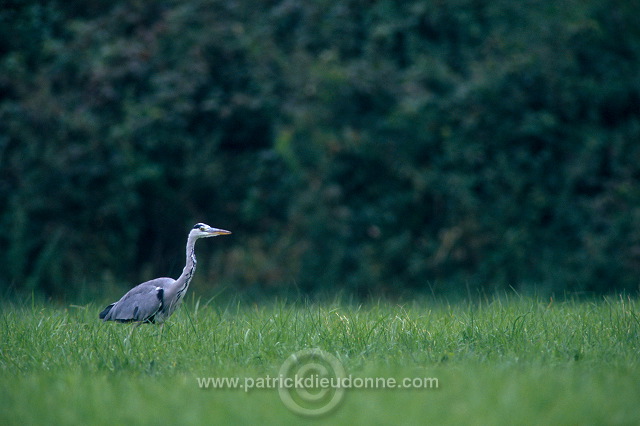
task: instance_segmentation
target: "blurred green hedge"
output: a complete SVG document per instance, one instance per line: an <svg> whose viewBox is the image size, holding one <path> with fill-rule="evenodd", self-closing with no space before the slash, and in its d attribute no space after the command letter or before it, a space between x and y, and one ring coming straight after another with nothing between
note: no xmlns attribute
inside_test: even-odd
<svg viewBox="0 0 640 426"><path fill-rule="evenodd" d="M452 1L279 1L203 0L162 2L122 1L94 3L59 1L6 1L0 11L0 260L0 283L9 293L34 291L57 297L75 296L100 284L129 285L155 276L180 274L187 230L198 220L234 231L234 235L199 248L204 285L307 291L344 289L361 294L423 290L437 292L530 288L556 292L637 291L640 277L640 2L571 0L561 2L456 0Z"/></svg>

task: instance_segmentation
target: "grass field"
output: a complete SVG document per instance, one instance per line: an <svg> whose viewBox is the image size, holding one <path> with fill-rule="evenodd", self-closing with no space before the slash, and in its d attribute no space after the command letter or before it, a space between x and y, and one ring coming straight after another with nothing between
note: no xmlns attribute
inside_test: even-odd
<svg viewBox="0 0 640 426"><path fill-rule="evenodd" d="M205 424L209 423L346 424L640 424L640 303L635 298L615 297L586 301L559 302L512 296L474 302L447 303L424 300L405 303L381 301L358 304L342 301L323 302L273 301L256 304L233 301L204 303L192 298L169 321L162 330L156 326L140 326L127 341L130 325L102 323L96 317L102 305L55 307L25 304L1 306L0 318L0 424ZM265 378L283 377L283 362L287 361L299 375L330 377L333 356L351 379L394 379L399 384L404 380L437 379L424 388L347 388L336 408L317 418L297 414L282 399L278 389L203 388L198 381L207 378L239 377L240 383L258 383ZM326 406L339 391L313 388L303 395L290 390L294 404L313 408ZM289 358L294 352L318 347L330 355L313 359Z"/></svg>

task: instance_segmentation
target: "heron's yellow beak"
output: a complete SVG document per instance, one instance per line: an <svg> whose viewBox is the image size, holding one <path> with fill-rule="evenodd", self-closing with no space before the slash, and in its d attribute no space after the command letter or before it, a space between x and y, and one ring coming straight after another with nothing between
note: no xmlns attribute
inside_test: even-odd
<svg viewBox="0 0 640 426"><path fill-rule="evenodd" d="M231 232L223 229L211 228L206 232L212 235L213 236L226 235L231 234Z"/></svg>

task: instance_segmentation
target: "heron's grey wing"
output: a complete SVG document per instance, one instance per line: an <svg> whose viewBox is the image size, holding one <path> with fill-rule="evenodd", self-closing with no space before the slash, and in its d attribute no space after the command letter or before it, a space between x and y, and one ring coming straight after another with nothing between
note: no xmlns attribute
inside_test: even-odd
<svg viewBox="0 0 640 426"><path fill-rule="evenodd" d="M121 322L142 321L146 321L151 320L163 305L164 287L175 281L170 278L159 278L142 283L133 288L123 296L120 300L109 306L99 316L105 321L117 321Z"/></svg>

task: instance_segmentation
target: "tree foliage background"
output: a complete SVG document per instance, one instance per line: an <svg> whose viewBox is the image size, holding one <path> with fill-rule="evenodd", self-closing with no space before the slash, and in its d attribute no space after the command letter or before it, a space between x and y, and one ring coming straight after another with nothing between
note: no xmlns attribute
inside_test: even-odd
<svg viewBox="0 0 640 426"><path fill-rule="evenodd" d="M181 273L186 232L198 220L234 231L234 236L199 244L201 288L224 285L241 289L345 290L359 294L535 288L556 292L637 291L640 277L640 3L621 0L514 1L268 0L115 1L107 2L3 0L0 17L0 283L8 292L36 292L56 297L78 297L108 284L120 290L146 279Z"/></svg>

